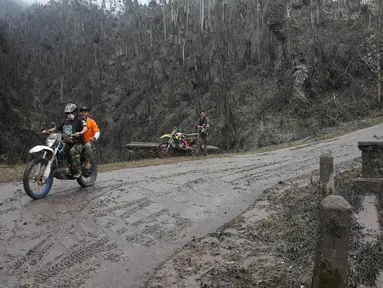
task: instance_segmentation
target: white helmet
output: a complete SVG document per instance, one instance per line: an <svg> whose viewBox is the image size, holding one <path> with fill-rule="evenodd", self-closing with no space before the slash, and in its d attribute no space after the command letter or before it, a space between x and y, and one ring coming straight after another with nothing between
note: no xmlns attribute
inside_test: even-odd
<svg viewBox="0 0 383 288"><path fill-rule="evenodd" d="M64 113L73 113L77 112L78 109L76 105L72 103L69 103L65 106Z"/></svg>

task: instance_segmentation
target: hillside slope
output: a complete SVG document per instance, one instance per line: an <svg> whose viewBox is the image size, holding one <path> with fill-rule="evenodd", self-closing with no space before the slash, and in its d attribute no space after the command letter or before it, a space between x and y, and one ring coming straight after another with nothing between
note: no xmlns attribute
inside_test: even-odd
<svg viewBox="0 0 383 288"><path fill-rule="evenodd" d="M195 124L200 109L206 109L212 121L211 141L224 150L244 150L293 140L315 134L324 127L336 125L341 122L364 117L380 109L377 81L382 64L378 52L381 45L378 7L374 3L367 5L351 1L345 6L340 2L326 3L301 0L285 2L281 0L255 1L244 0L231 2L206 0L200 2L184 0L157 3L153 0L147 6L139 5L136 1L112 2L111 10L80 0L62 0L34 6L16 16L4 16L0 28L1 41L0 66L2 92L1 106L5 130L25 129L21 138L4 137L0 139L0 154L7 154L13 160L25 159L25 148L31 144L29 130L37 132L53 120L60 121L65 103L71 101L92 107L94 117L102 128L100 147L102 162L128 159L124 146L130 141L154 141L166 129L179 125L190 131Z"/></svg>

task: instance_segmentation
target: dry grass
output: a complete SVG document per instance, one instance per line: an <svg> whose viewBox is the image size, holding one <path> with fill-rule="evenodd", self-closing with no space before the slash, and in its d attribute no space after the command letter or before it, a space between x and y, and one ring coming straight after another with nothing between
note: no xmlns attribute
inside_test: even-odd
<svg viewBox="0 0 383 288"><path fill-rule="evenodd" d="M21 179L25 166L19 165L11 166L1 165L0 168L0 183L6 183L8 182L21 180Z"/></svg>
<svg viewBox="0 0 383 288"><path fill-rule="evenodd" d="M210 155L206 158L217 158L232 157L236 155L241 155L261 153L303 145L310 145L316 142L336 138L352 132L379 124L383 122L383 116L366 119L362 121L358 121L347 123L344 125L332 128L315 138L307 138L277 145L268 146L257 150L235 153L213 154ZM182 156L180 157L174 157L166 159L159 159L159 158L134 161L110 163L101 165L98 168L100 172L114 171L116 170L128 168L135 168L177 163L197 160L205 158L197 157ZM23 171L26 165L13 165L15 166L0 165L0 183L4 183L21 180Z"/></svg>
<svg viewBox="0 0 383 288"><path fill-rule="evenodd" d="M271 145L252 151L236 153L238 154L252 154L266 152L303 145L310 145L320 141L328 140L337 138L358 130L374 126L383 123L383 116L378 117L365 119L361 121L357 121L346 123L343 125L330 128L326 131L314 138L310 137L294 141L284 143L276 145Z"/></svg>

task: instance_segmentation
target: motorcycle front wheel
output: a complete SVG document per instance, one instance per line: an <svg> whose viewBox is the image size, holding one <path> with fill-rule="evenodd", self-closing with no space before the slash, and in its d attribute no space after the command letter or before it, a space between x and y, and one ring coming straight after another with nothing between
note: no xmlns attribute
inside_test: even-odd
<svg viewBox="0 0 383 288"><path fill-rule="evenodd" d="M158 147L158 154L160 158L167 158L173 156L174 152L174 149L172 145L168 143L161 143Z"/></svg>
<svg viewBox="0 0 383 288"><path fill-rule="evenodd" d="M39 199L43 198L48 194L52 187L53 181L53 177L52 173L46 180L45 183L42 178L45 168L48 163L48 159L38 158L36 159L32 159L27 165L24 171L23 178L23 186L25 191L27 195L33 199ZM32 181L32 186L31 184Z"/></svg>

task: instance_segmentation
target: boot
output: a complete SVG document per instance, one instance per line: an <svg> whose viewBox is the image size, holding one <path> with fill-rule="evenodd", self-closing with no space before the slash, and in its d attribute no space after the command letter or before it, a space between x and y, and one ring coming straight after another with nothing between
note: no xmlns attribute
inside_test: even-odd
<svg viewBox="0 0 383 288"><path fill-rule="evenodd" d="M84 162L84 167L86 170L90 170L92 167L91 163L89 159L86 159Z"/></svg>
<svg viewBox="0 0 383 288"><path fill-rule="evenodd" d="M73 177L77 179L81 177L82 176L81 171L78 171L74 173L73 176Z"/></svg>

